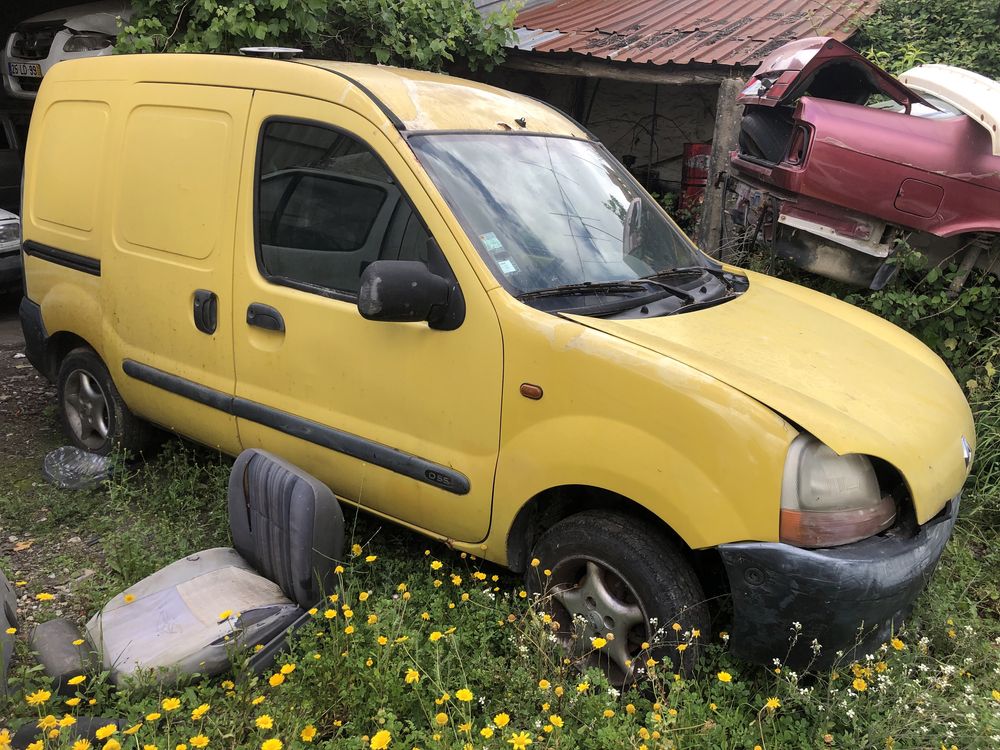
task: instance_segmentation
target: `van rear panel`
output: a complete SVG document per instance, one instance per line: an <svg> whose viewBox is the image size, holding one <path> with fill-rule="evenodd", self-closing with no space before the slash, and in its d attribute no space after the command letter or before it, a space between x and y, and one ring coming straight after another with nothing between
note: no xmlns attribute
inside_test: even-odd
<svg viewBox="0 0 1000 750"><path fill-rule="evenodd" d="M234 416L168 392L126 374L125 365L129 360L230 395L234 391L232 287L233 242L246 122L252 95L251 89L133 80L72 79L82 67L66 62L46 77L35 105L26 155L23 220L26 297L40 307L44 331L48 336L70 334L93 348L104 362L129 408L136 414L206 444L235 453L240 449ZM196 302L210 295L217 323L199 328L195 322Z"/></svg>

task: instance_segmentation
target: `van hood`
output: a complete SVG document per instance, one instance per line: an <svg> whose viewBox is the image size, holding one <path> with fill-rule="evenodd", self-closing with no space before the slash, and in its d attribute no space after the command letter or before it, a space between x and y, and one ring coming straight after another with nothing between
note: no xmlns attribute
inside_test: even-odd
<svg viewBox="0 0 1000 750"><path fill-rule="evenodd" d="M963 393L944 363L918 340L884 320L831 297L766 276L748 272L750 290L731 301L705 310L644 320L613 320L565 314L571 320L686 364L750 396L842 454L859 453L878 457L898 468L908 484L920 524L930 519L960 490L968 474L961 438L976 445L971 411Z"/></svg>

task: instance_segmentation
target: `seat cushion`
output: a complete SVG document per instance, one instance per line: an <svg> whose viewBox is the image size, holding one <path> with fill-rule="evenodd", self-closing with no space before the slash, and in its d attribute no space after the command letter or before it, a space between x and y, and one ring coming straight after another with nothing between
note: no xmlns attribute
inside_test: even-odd
<svg viewBox="0 0 1000 750"><path fill-rule="evenodd" d="M165 567L116 596L86 624L87 632L116 683L126 676L149 671L161 682L171 682L186 674L218 674L228 667L230 658L237 648L260 642L293 621L303 611L286 597L275 583L257 574L235 549L213 548L190 556Z"/></svg>
<svg viewBox="0 0 1000 750"><path fill-rule="evenodd" d="M234 546L259 574L276 582L287 597L306 610L316 604L329 589L332 571L343 555L344 521L339 504L329 488L299 468L263 451L249 448L238 457L231 472L229 490L229 518Z"/></svg>

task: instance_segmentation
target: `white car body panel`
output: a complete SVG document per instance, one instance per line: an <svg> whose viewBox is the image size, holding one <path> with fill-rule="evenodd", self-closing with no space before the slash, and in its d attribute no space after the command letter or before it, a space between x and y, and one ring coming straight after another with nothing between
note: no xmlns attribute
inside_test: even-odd
<svg viewBox="0 0 1000 750"><path fill-rule="evenodd" d="M902 74L899 79L907 86L922 94L929 94L947 103L983 126L991 134L993 155L1000 156L1000 133L997 128L1000 123L1000 83L979 74L957 67L939 64L929 64L915 67Z"/></svg>

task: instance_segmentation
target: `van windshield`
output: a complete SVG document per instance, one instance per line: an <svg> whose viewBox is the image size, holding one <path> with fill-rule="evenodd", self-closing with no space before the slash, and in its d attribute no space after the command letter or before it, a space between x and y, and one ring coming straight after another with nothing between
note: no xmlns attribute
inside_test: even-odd
<svg viewBox="0 0 1000 750"><path fill-rule="evenodd" d="M720 268L701 253L607 151L595 143L567 138L529 135L428 133L409 137L410 145L499 282L513 294L525 300L582 286L589 290L602 288L630 297L651 291L639 280L682 269L704 268L711 273Z"/></svg>

